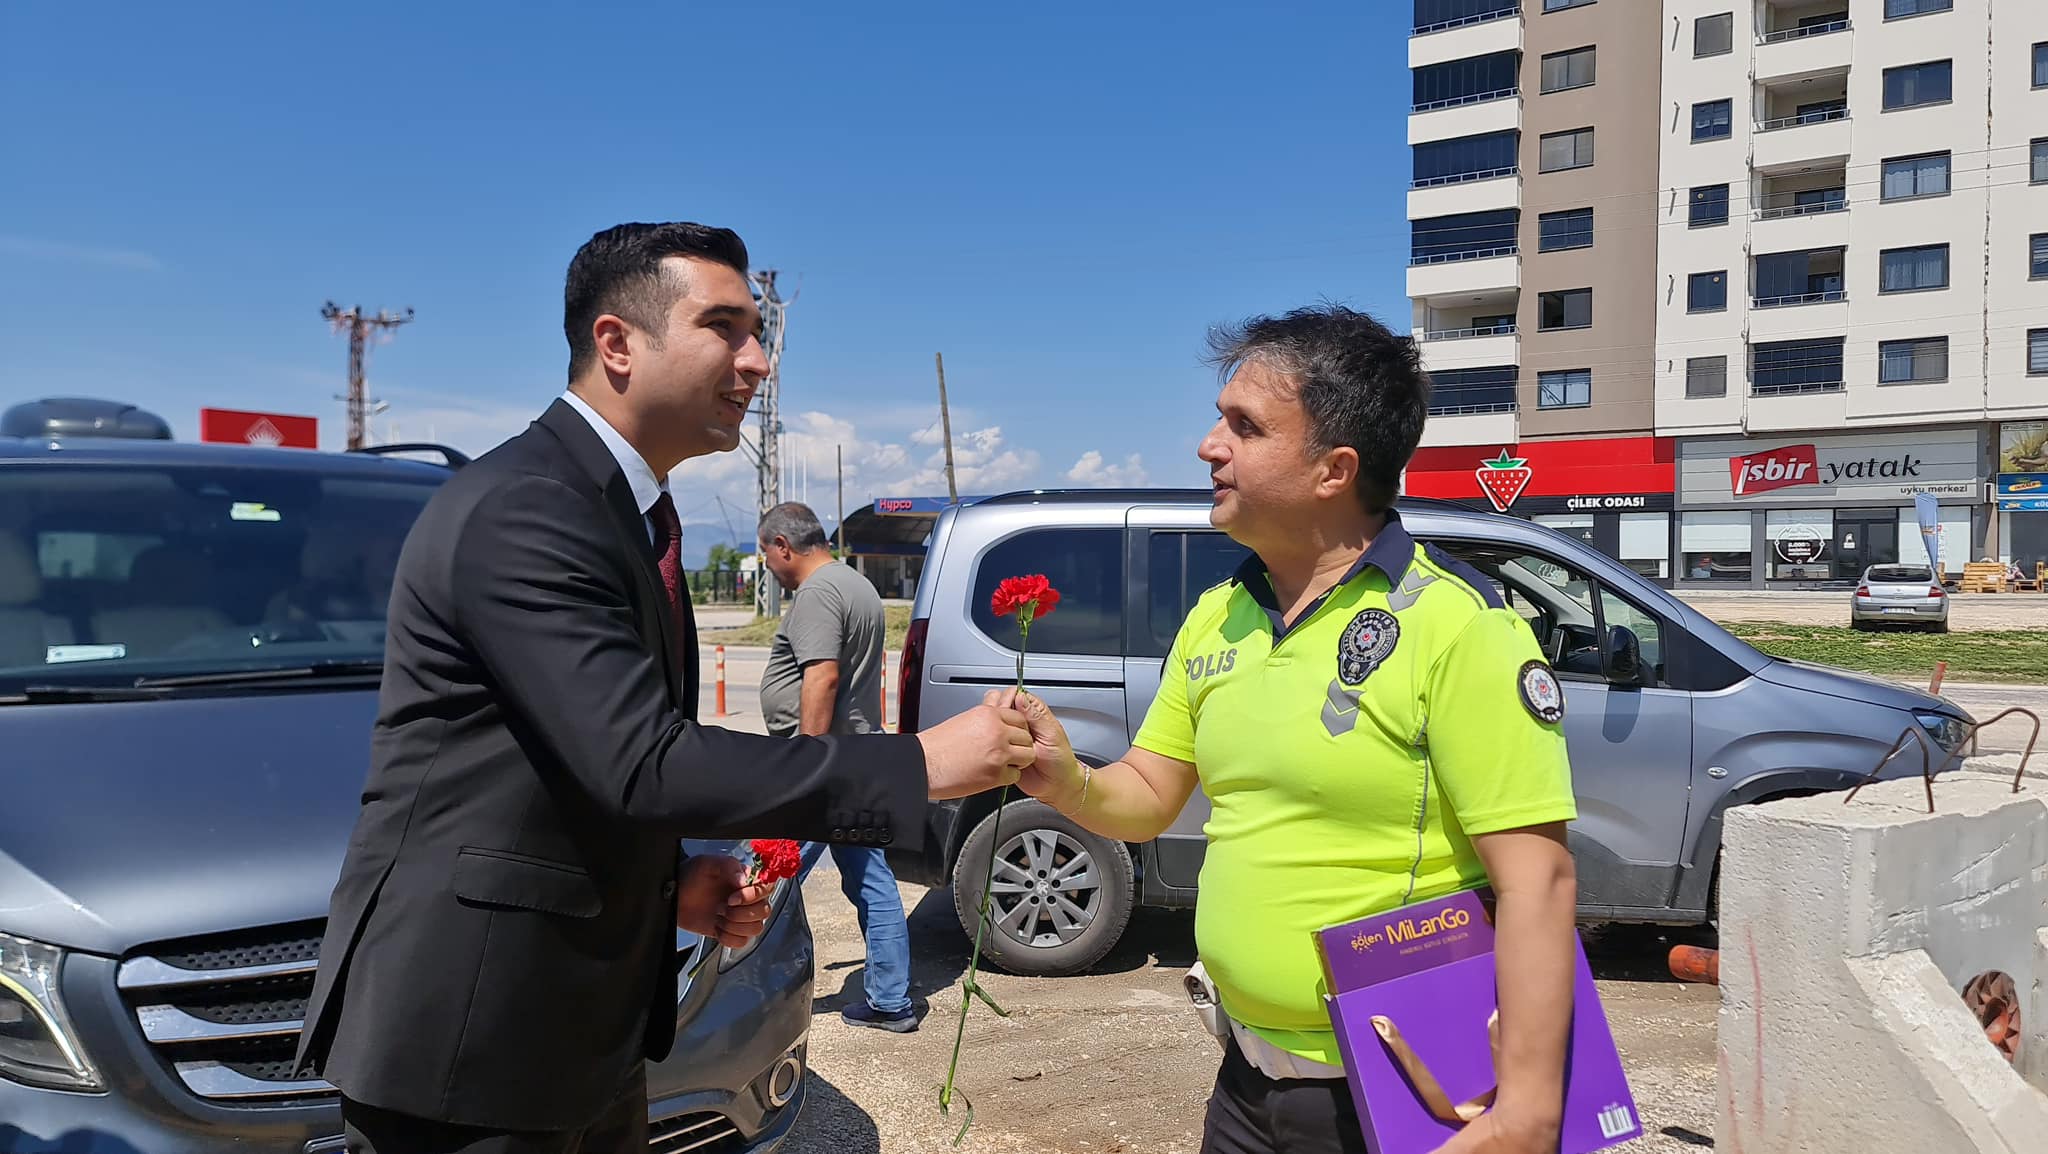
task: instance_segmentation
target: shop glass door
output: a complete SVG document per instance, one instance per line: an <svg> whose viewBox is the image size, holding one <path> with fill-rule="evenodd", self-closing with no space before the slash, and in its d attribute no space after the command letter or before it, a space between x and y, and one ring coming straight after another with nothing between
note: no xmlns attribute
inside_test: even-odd
<svg viewBox="0 0 2048 1154"><path fill-rule="evenodd" d="M1834 549L1836 561L1835 578L1842 580L1858 580L1868 566L1880 564L1896 564L1899 559L1898 511L1894 509L1836 511L1834 518Z"/></svg>

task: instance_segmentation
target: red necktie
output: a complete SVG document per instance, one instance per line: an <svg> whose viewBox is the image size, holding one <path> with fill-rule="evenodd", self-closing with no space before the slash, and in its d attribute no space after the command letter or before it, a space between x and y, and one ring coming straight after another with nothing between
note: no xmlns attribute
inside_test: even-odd
<svg viewBox="0 0 2048 1154"><path fill-rule="evenodd" d="M662 550L659 562L659 569L672 612L679 623L681 618L682 574L680 562L681 527L678 515L669 492L663 491L648 512L656 532L656 545Z"/></svg>

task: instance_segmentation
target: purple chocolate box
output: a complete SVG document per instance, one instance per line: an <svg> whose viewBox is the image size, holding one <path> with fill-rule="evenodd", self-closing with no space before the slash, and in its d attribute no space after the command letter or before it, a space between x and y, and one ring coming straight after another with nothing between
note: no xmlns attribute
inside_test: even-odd
<svg viewBox="0 0 2048 1154"><path fill-rule="evenodd" d="M1496 1005L1492 900L1485 891L1464 891L1327 928L1315 935L1325 974L1327 1004L1369 1149L1375 1154L1428 1154L1457 1132L1458 1124L1441 1121L1431 1112L1370 1022L1375 1015L1389 1019L1453 1103L1469 1101L1497 1086L1486 1027ZM1585 1154L1631 1140L1643 1134L1634 1103L1582 946L1577 952L1573 1020L1559 1154Z"/></svg>

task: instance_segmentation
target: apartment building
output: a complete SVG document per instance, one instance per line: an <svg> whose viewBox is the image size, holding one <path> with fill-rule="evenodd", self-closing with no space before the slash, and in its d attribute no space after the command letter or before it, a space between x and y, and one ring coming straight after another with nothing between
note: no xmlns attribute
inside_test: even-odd
<svg viewBox="0 0 2048 1154"><path fill-rule="evenodd" d="M1649 287L1657 271L1659 105L1662 16L1654 0L1413 0L1411 146L1411 262L1406 279L1414 332L1436 385L1423 447L1406 475L1407 492L1459 500L1531 518L1580 536L1657 580L1672 579L1673 444L1656 434L1656 300Z"/></svg>
<svg viewBox="0 0 2048 1154"><path fill-rule="evenodd" d="M1655 340L1655 431L1677 441L1678 580L1766 585L1853 581L1868 564L1925 559L1918 502L1935 497L1940 558L1950 571L1985 555L2032 565L2048 558L2048 323L2048 4L2033 0L1665 0L1661 66Z"/></svg>

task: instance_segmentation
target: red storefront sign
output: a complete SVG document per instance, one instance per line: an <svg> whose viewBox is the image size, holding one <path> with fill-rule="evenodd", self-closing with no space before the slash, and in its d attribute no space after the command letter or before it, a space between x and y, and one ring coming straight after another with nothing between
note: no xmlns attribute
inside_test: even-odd
<svg viewBox="0 0 2048 1154"><path fill-rule="evenodd" d="M269 413L206 408L200 409L200 439L205 442L243 444L271 447L317 448L317 418Z"/></svg>
<svg viewBox="0 0 2048 1154"><path fill-rule="evenodd" d="M1675 492L1675 442L1673 438L1634 437L1531 442L1514 445L1428 447L1417 450L1408 467L1404 491L1413 496L1469 501L1482 498L1498 511L1511 512L1517 503L1542 497L1544 505L1555 506L1560 498L1588 509L1624 507L1613 499L1670 495Z"/></svg>

